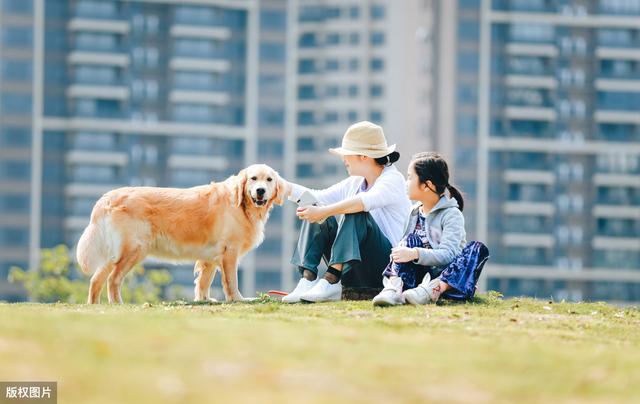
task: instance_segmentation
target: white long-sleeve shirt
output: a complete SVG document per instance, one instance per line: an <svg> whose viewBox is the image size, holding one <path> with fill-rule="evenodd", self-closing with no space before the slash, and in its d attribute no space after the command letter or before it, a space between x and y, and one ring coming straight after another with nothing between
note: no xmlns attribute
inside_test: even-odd
<svg viewBox="0 0 640 404"><path fill-rule="evenodd" d="M405 179L395 166L384 167L381 174L370 188L366 190L366 182L363 176L351 176L340 182L325 189L319 190L310 189L298 184L292 184L292 192L289 199L296 202L305 191L311 192L321 205L330 205L341 201L359 195L363 203L365 212L369 212L380 229L390 242L392 246L396 246L403 236L404 225L411 210L411 204L406 194Z"/></svg>

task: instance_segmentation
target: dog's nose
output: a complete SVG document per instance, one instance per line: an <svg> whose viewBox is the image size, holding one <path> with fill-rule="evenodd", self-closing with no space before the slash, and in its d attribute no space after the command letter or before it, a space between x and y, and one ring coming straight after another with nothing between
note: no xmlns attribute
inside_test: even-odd
<svg viewBox="0 0 640 404"><path fill-rule="evenodd" d="M257 187L256 192L258 196L263 196L265 194L266 190L263 188L258 188Z"/></svg>

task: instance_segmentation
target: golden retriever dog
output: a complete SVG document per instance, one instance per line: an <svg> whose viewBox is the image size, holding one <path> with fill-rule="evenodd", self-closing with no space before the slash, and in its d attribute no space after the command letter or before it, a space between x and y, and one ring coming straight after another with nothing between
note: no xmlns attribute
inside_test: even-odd
<svg viewBox="0 0 640 404"><path fill-rule="evenodd" d="M276 171L266 165L259 164L250 166L222 182L185 189L146 187L125 187L108 192L98 200L92 211L90 223L81 236L77 246L77 260L84 274L92 274L88 297L88 304L98 303L103 285L107 282L108 297L109 303L122 303L120 289L123 279L132 267L149 255L176 261L195 261L195 301L210 301L210 287L218 267L221 271L223 290L227 301L244 300L238 289L237 270L239 259L262 242L264 237L264 227L274 203L282 205L284 196L284 183Z"/></svg>

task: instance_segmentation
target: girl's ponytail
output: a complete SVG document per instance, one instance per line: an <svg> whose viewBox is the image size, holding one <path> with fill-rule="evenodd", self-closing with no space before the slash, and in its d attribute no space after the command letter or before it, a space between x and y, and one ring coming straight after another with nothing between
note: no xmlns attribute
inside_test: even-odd
<svg viewBox="0 0 640 404"><path fill-rule="evenodd" d="M452 185L448 184L447 188L451 196L452 197L457 201L458 205L460 211L463 211L464 205L464 201L461 193L457 188Z"/></svg>

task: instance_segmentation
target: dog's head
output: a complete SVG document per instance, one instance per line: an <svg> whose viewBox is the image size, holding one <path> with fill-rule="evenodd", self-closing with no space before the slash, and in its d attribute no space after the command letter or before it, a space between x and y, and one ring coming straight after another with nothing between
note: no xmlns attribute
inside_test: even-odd
<svg viewBox="0 0 640 404"><path fill-rule="evenodd" d="M261 164L255 164L244 169L236 176L235 191L235 203L238 208L242 203L245 198L249 199L253 205L260 208L265 207L270 207L273 202L282 206L284 199L284 183L277 172L267 165Z"/></svg>

